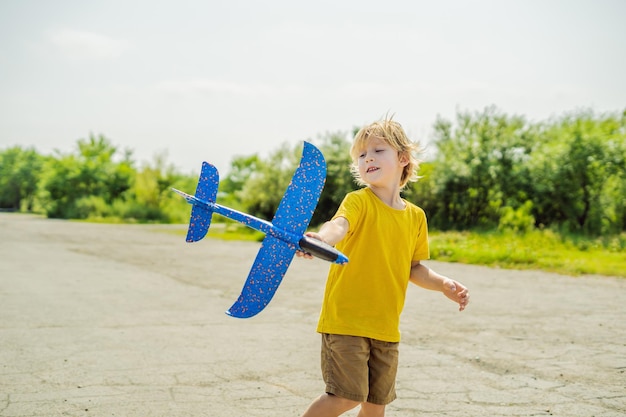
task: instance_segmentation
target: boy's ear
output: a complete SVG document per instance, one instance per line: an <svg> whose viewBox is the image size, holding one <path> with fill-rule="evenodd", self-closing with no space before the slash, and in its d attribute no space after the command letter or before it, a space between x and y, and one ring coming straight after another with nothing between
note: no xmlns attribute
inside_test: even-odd
<svg viewBox="0 0 626 417"><path fill-rule="evenodd" d="M407 153L408 152L399 152L399 160L400 164L404 167L408 165L409 163L409 157Z"/></svg>

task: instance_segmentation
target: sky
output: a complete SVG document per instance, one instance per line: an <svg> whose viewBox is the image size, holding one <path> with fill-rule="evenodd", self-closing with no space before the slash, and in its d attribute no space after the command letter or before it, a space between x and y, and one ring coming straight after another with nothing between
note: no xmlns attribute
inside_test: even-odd
<svg viewBox="0 0 626 417"><path fill-rule="evenodd" d="M459 111L479 112L492 105L507 115L521 115L534 122L586 108L601 113L626 110L626 0L404 0L261 1L159 0L0 0L0 150L12 146L33 147L41 154L74 152L79 139L102 134L121 150L131 149L138 164L153 162L156 155L166 155L167 161L184 173L198 172L202 161L210 162L226 173L234 157L270 153L286 142L292 146L308 139L313 142L330 133L343 133L392 113L412 139L428 145L437 117L453 121Z"/></svg>

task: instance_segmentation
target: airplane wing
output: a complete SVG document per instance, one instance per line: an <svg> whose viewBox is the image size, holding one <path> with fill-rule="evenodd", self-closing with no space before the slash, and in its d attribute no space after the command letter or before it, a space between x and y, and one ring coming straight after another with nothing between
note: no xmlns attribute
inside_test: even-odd
<svg viewBox="0 0 626 417"><path fill-rule="evenodd" d="M302 235L306 230L316 207L326 179L326 163L322 154L317 148L308 142L304 142L304 147L301 161L277 209L272 224L295 235Z"/></svg>
<svg viewBox="0 0 626 417"><path fill-rule="evenodd" d="M248 318L257 314L267 306L273 297L285 274L295 254L296 250L295 246L274 237L267 235L262 242L262 246L258 253L238 300L234 303L226 313L232 317L241 318Z"/></svg>
<svg viewBox="0 0 626 417"><path fill-rule="evenodd" d="M326 164L322 153L314 146L304 141L302 158L282 199L272 222L273 226L291 233L299 237L306 231L324 186L326 174ZM296 245L276 238L270 235L266 235L239 298L227 312L231 317L246 318L254 316L264 309L273 297L285 274L294 256L297 249Z"/></svg>

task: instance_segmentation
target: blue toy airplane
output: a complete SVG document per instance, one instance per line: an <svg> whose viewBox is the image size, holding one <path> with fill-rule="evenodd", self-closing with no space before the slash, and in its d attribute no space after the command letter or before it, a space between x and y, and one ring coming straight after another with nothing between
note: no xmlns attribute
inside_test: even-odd
<svg viewBox="0 0 626 417"><path fill-rule="evenodd" d="M303 235L307 229L323 188L326 176L326 164L322 153L312 144L304 142L302 158L271 222L266 221L215 203L219 179L217 168L207 162L203 163L195 196L173 189L177 193L181 195L192 205L190 223L186 240L192 242L198 241L205 237L211 223L212 213L220 214L266 234L238 300L230 308L226 313L231 316L239 318L248 318L257 314L265 308L273 297L298 249L320 258L334 263L343 264L348 262L347 257L331 246Z"/></svg>

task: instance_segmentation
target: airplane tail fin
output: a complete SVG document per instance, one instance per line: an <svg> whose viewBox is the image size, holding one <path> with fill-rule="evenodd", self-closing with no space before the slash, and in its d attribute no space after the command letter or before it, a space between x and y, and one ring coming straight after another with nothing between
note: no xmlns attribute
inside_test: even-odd
<svg viewBox="0 0 626 417"><path fill-rule="evenodd" d="M192 199L186 198L192 205L192 209L190 218L190 222L186 239L187 242L195 242L203 239L206 235L210 226L212 215L211 204L215 203L219 181L219 174L216 167L204 161L195 194Z"/></svg>

